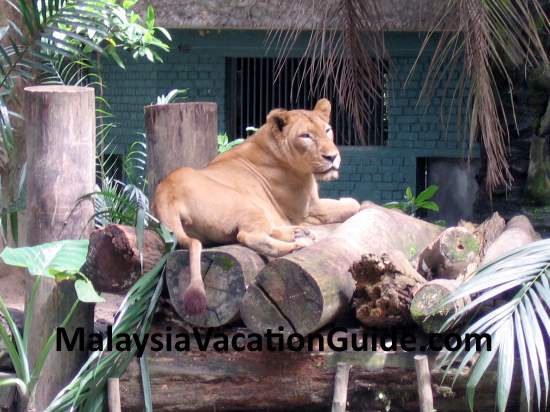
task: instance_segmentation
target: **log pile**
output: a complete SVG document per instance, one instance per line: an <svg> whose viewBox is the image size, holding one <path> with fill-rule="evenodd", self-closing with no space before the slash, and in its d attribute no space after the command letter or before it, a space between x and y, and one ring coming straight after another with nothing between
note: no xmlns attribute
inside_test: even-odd
<svg viewBox="0 0 550 412"><path fill-rule="evenodd" d="M416 293L410 307L411 317L427 332L435 332L439 330L445 319L470 302L468 297L447 306L434 315L428 316L431 312L433 307L455 290L473 275L478 268L504 255L513 249L537 240L539 237L526 217L521 215L513 217L505 226L504 220L496 213L469 234L465 233L455 244L462 245L464 240L469 238L470 246L463 246L450 255L459 256L459 251L479 249L475 254L465 254L462 262L466 264L459 270L444 271L439 278L430 281L423 285ZM420 256L432 253L434 249L433 245L440 243L445 233L460 228L450 228L443 232L439 238L425 250L421 252ZM450 261L444 253L439 252L440 260L447 262ZM421 258L418 265L422 265L427 262Z"/></svg>
<svg viewBox="0 0 550 412"><path fill-rule="evenodd" d="M309 227L318 241L313 245L278 259L268 259L241 245L227 245L203 249L201 266L207 295L208 309L204 314L191 316L186 313L178 291L189 283L188 256L186 249L177 251L169 257L166 270L168 296L177 316L189 325L207 328L224 326L241 319L250 330L261 333L282 327L285 333L297 332L305 335L320 329L353 306L358 320L366 327L404 326L415 322L428 332L437 331L446 317L470 302L468 297L428 317L432 308L471 276L477 268L514 248L536 240L538 236L525 216L516 216L506 224L498 212L478 226L468 223L446 229L396 211L365 202L360 212L342 224ZM121 225L110 225L92 233L87 261L81 270L92 279L97 290L114 293L125 293L141 274L151 269L164 253L164 243L154 231L145 230L141 260L137 246L135 228Z"/></svg>

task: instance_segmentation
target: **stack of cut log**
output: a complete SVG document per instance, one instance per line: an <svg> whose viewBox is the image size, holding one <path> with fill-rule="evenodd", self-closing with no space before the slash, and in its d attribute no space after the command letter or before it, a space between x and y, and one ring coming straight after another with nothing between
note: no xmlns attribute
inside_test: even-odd
<svg viewBox="0 0 550 412"><path fill-rule="evenodd" d="M445 229L395 210L387 209L366 201L361 211L342 224L310 227L317 239L315 244L278 259L268 259L241 245L230 245L208 248L203 251L201 266L207 297L207 312L193 317L185 313L180 291L189 281L188 256L185 250L173 252L167 263L166 277L170 300L177 314L190 325L202 327L221 327L241 318L249 329L258 333L284 328L283 333L299 333L304 335L318 330L354 306L358 320L367 327L385 327L416 322L427 331L437 331L446 316L468 302L467 298L443 310L438 315L428 317L432 307L472 275L479 266L518 246L536 240L537 235L527 218L519 215L506 224L497 213L479 226L468 223ZM100 291L124 293L139 276L142 266L145 272L157 262L164 250L163 243L153 231L145 231L142 259L137 249L135 231L125 226L112 225L92 233L87 261L83 268Z"/></svg>

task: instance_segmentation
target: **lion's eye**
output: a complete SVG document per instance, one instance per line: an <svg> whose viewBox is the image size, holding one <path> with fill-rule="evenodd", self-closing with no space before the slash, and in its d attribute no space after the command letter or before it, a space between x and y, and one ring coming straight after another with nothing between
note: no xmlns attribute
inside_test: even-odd
<svg viewBox="0 0 550 412"><path fill-rule="evenodd" d="M309 133L303 133L298 136L299 138L308 139L312 139L312 135Z"/></svg>

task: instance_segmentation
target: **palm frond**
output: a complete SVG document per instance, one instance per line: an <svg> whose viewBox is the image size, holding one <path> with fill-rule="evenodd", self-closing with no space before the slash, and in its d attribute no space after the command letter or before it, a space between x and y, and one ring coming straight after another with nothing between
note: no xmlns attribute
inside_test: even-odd
<svg viewBox="0 0 550 412"><path fill-rule="evenodd" d="M337 0L339 1L316 2L309 9L303 0L295 2L269 31L268 46L276 49L278 53L277 65L280 72L284 61L296 44L301 35L308 36L307 45L300 63L304 68L302 78L293 78L293 87L299 86L304 82L309 82L313 94L327 96L329 91L335 91L341 106L351 115L359 140L366 144L365 125L374 122L375 113L372 109L377 107L383 92L384 74L389 63L384 43L383 31L384 27L378 2L374 0ZM280 21L286 22L284 26L280 26Z"/></svg>
<svg viewBox="0 0 550 412"><path fill-rule="evenodd" d="M473 410L475 387L495 356L497 360L497 404L499 412L504 412L508 401L515 364L515 351L517 351L522 372L522 382L526 395L531 393L531 377L533 377L538 409L541 410L548 405L548 397L550 389L545 339L550 337L550 238L535 242L514 250L480 268L472 278L463 284L435 308L434 312L467 296L473 296L472 302L459 310L447 319L441 328L444 330L454 326L460 320L470 316L473 309L481 309L482 315L462 330L461 339L464 343L471 334L487 334L491 342L490 346L486 343L471 371L467 386L467 397L470 406ZM458 352L444 352L439 362L440 366L445 366L445 375L453 370L457 377L461 375L476 352L475 347L462 346ZM512 297L505 301L494 302L496 298L503 295ZM461 362L455 371L454 364L461 358ZM531 408L530 399L527 399L529 411Z"/></svg>
<svg viewBox="0 0 550 412"><path fill-rule="evenodd" d="M506 125L506 115L499 91L501 81L505 84L509 95L512 96L513 85L508 71L512 68L533 68L540 64L549 65L548 56L542 42L540 32L548 33L549 23L540 0L520 0L516 1L488 0L447 0L439 13L438 23L427 35L421 50L421 55L427 53L430 44L434 39L438 38L424 82L422 97L429 100L441 82L449 82L451 73L458 68L462 74L455 90L454 97L460 108L465 104L470 148L480 138L487 155L487 174L486 185L490 194L497 187L502 185L509 187L512 180L508 160L509 131ZM450 20L457 26L451 31L442 31L443 23ZM460 109L456 121L460 123L464 117Z"/></svg>

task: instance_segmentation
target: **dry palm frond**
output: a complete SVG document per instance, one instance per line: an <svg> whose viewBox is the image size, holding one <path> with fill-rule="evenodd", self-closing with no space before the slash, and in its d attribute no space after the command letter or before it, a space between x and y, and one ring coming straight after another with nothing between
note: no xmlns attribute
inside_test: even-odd
<svg viewBox="0 0 550 412"><path fill-rule="evenodd" d="M462 73L455 92L459 103L465 101L469 125L470 148L479 135L487 155L487 173L486 186L490 193L500 185L510 186L512 180L507 157L509 135L503 103L498 92L499 86L497 80L506 82L510 95L513 87L509 72L511 68L524 66L533 68L539 64L548 65L548 58L540 37L539 30L548 32L548 19L543 10L541 0L447 0L439 16L439 22L427 36L420 54L426 51L435 36L439 36L425 80L422 92L423 97L430 98L438 84L446 79L452 71L458 68ZM440 32L442 24L451 19L457 24L456 29L451 32Z"/></svg>
<svg viewBox="0 0 550 412"><path fill-rule="evenodd" d="M301 34L308 36L307 45L302 57L304 68L302 78L293 80L296 85L306 81L310 83L313 94L326 95L331 91L335 91L340 104L352 117L359 138L364 144L367 138L364 134L365 124L369 125L375 114L373 110L382 96L384 76L387 64L383 33L384 27L378 0L345 0L316 2L312 0L297 1L279 20L288 24L284 26L277 25L270 30L269 45L278 51L278 66L282 68L282 63L296 45Z"/></svg>

